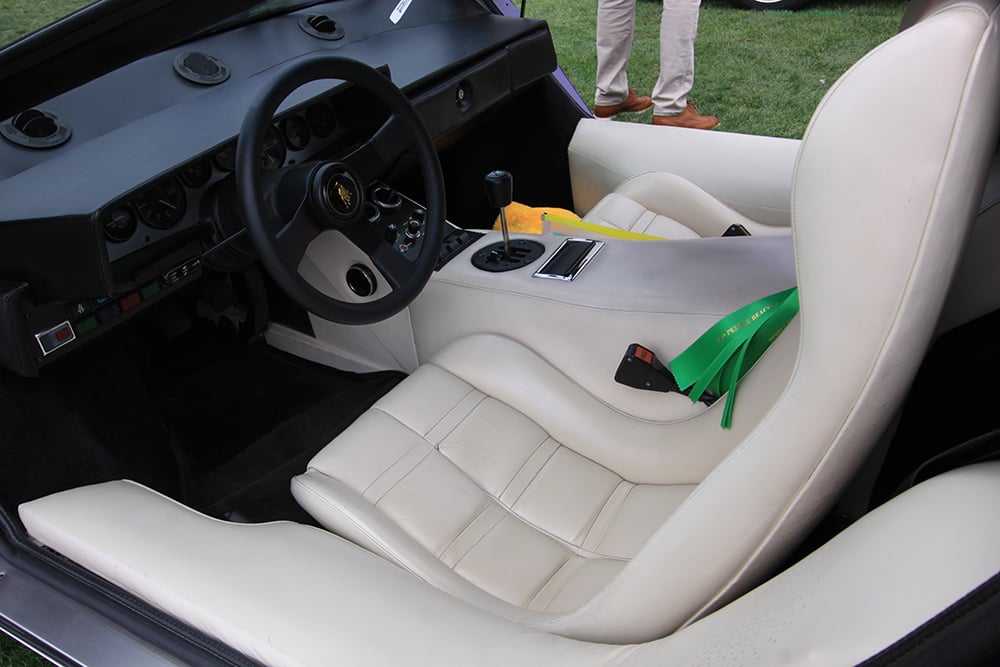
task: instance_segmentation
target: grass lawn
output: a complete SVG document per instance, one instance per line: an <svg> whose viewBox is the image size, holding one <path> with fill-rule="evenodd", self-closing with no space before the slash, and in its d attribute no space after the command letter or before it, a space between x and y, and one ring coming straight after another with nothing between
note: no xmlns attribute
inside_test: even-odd
<svg viewBox="0 0 1000 667"><path fill-rule="evenodd" d="M831 84L864 53L896 32L906 2L902 0L821 0L802 12L752 12L733 9L727 0L703 0L696 51L696 79L692 96L698 100L700 112L720 116L723 131L800 138L816 105ZM595 69L595 27L597 0L530 0L527 4L528 15L549 20L560 63L585 100L593 101ZM88 3L84 0L0 0L0 44L5 44ZM629 70L631 83L647 95L657 79L660 2L653 0L639 0L637 7L637 31ZM47 664L0 634L0 667L25 667ZM649 123L648 112L621 119Z"/></svg>
<svg viewBox="0 0 1000 667"><path fill-rule="evenodd" d="M696 49L696 73L692 97L698 100L699 112L720 117L722 131L800 138L816 105L833 82L862 55L897 31L906 2L899 0L818 0L808 9L799 12L773 11L764 12L735 10L727 0L703 0ZM560 64L588 104L593 102L596 64L595 35L597 0L528 0L527 15L548 20L553 35ZM635 39L629 69L630 83L642 94L649 94L658 76L659 20L662 5L657 0L638 0ZM637 117L623 114L620 119L650 122L649 111Z"/></svg>
<svg viewBox="0 0 1000 667"><path fill-rule="evenodd" d="M47 667L50 663L18 644L0 632L0 667Z"/></svg>
<svg viewBox="0 0 1000 667"><path fill-rule="evenodd" d="M0 0L0 46L4 45L56 20L90 3L90 0Z"/></svg>

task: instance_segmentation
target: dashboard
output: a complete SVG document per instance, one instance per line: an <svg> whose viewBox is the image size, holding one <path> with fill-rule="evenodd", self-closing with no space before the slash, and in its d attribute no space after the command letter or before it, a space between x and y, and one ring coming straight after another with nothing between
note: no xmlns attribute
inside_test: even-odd
<svg viewBox="0 0 1000 667"><path fill-rule="evenodd" d="M226 227L229 220L218 211L224 203L218 201L226 181L235 168L236 142L230 141L210 154L197 157L174 172L141 189L138 193L127 196L104 207L98 215L98 224L107 244L108 259L113 263L149 245L153 245L184 231L206 226L205 232L220 243L240 230ZM266 172L333 154L345 134L350 134L349 130L340 126L332 103L322 100L311 104L302 111L288 114L269 129L260 158L260 168Z"/></svg>
<svg viewBox="0 0 1000 667"><path fill-rule="evenodd" d="M274 17L188 43L132 63L0 123L0 364L26 377L210 270L234 272L256 259L238 214L233 173L240 123L253 98L291 62L314 53L336 52L379 68L409 96L434 139L447 137L510 95L551 73L556 64L550 37L545 23L489 13L476 2L454 0L414 3L401 21L388 20L396 3L341 0ZM370 136L386 120L386 112L363 91L341 81L323 80L299 88L278 108L260 157L260 169L272 170L346 153ZM403 219L395 220L392 206L398 195L384 184L375 184L367 215L404 254L411 245L402 234L420 211L410 200ZM42 146L26 145L40 123L54 125L60 143Z"/></svg>

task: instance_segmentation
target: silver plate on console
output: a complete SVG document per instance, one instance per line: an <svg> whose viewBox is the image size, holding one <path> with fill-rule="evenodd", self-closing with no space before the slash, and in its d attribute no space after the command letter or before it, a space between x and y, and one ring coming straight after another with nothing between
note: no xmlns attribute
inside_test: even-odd
<svg viewBox="0 0 1000 667"><path fill-rule="evenodd" d="M574 280L604 246L604 242L586 238L569 237L554 251L540 268L534 273L533 277L570 281ZM563 252L584 252L573 259L567 264ZM586 244L590 249L575 248L571 247L580 244Z"/></svg>

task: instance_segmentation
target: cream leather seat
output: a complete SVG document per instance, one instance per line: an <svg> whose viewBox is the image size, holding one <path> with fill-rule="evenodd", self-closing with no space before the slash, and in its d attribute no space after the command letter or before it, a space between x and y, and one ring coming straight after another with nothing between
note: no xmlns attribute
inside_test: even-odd
<svg viewBox="0 0 1000 667"><path fill-rule="evenodd" d="M682 176L667 172L655 171L638 175L627 180L603 198L582 217L585 222L671 239L719 237L732 225L742 226L753 235L790 234L790 228L763 224L737 211Z"/></svg>
<svg viewBox="0 0 1000 667"><path fill-rule="evenodd" d="M215 520L130 481L115 481L64 491L20 506L20 516L33 537L141 599L264 664L277 666L378 665L396 666L647 667L702 664L732 667L787 665L857 665L878 654L873 664L889 664L882 651L900 653L898 641L933 619L969 631L971 615L988 607L990 582L1000 566L1000 534L996 529L995 509L1000 503L1000 463L992 462L949 472L923 483L868 514L810 556L716 612L664 639L627 647L567 640L495 617L428 586L398 568L322 530L289 522L246 524ZM901 664L972 664L976 641L919 630L919 639L947 646L949 661L905 661Z"/></svg>
<svg viewBox="0 0 1000 667"><path fill-rule="evenodd" d="M800 321L777 341L796 358L790 378L767 397L769 407L747 427L719 430L720 403L687 420L670 423L640 419L598 400L549 364L542 354L514 340L483 334L462 338L427 362L317 455L293 485L295 497L322 525L384 556L437 587L497 614L547 632L610 643L643 641L668 634L734 598L772 570L825 512L895 414L929 341L979 200L997 131L1000 48L992 2L947 2L864 58L835 84L821 103L800 146L792 188L792 224L801 302ZM768 374L786 360L773 348L750 374ZM890 122L873 122L873 107Z"/></svg>

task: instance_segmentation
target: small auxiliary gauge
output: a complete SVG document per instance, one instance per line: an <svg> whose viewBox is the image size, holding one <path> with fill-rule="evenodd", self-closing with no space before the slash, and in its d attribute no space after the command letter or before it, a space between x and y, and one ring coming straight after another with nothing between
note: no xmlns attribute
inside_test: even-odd
<svg viewBox="0 0 1000 667"><path fill-rule="evenodd" d="M141 194L135 201L135 207L142 221L151 227L159 229L167 229L178 223L184 214L186 203L186 197L183 186L177 179L172 178L158 184Z"/></svg>
<svg viewBox="0 0 1000 667"><path fill-rule="evenodd" d="M100 220L104 235L108 241L115 243L121 243L127 241L134 233L137 227L137 223L135 215L129 206L121 206L106 211L101 215Z"/></svg>

